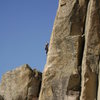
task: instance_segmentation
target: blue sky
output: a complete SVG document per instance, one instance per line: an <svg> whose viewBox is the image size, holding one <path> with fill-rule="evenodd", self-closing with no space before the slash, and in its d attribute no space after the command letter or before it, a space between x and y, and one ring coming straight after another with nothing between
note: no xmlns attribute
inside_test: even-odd
<svg viewBox="0 0 100 100"><path fill-rule="evenodd" d="M19 66L25 64L29 64L32 68L36 68L41 71L43 71L45 63L46 63L46 56L44 48L45 43L50 40L50 38L53 26L54 20L55 18L59 0L0 0L0 80L2 75L2 74Z"/></svg>

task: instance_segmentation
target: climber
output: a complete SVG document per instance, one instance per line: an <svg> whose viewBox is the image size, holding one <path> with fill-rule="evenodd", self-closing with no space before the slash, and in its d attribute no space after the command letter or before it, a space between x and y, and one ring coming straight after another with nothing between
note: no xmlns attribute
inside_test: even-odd
<svg viewBox="0 0 100 100"><path fill-rule="evenodd" d="M45 47L46 55L48 52L49 44L50 43L46 42Z"/></svg>

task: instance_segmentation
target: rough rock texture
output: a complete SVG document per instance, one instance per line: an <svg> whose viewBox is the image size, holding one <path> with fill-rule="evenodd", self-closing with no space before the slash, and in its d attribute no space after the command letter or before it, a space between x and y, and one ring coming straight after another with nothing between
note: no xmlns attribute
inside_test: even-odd
<svg viewBox="0 0 100 100"><path fill-rule="evenodd" d="M98 95L98 100L100 100L99 95L100 93L98 89L98 73L99 63L100 57L99 59L100 51L100 0L59 0L59 4L57 14L55 20L51 37L50 42L49 51L47 56L47 60L43 75L42 86L40 94L39 100L96 100L97 98L97 93Z"/></svg>
<svg viewBox="0 0 100 100"><path fill-rule="evenodd" d="M100 5L100 0L90 0L88 4L87 15L86 19L85 32L85 45L83 58L82 65L82 84L81 99L79 100L96 100L97 96L97 90L98 74L99 62L100 58L99 60L100 48L100 16L99 11L100 6L99 3ZM98 99L99 100L100 100L100 98Z"/></svg>
<svg viewBox="0 0 100 100"><path fill-rule="evenodd" d="M49 50L47 56L47 60L43 75L42 85L40 95L39 94L40 87L41 83L41 73L40 73L34 69L33 71L28 65L25 65L12 71L8 72L4 75L3 74L2 82L0 85L0 100L38 100L38 96L39 96L39 100L100 100L100 0L59 0L59 4L56 17L55 20L53 29L50 41Z"/></svg>
<svg viewBox="0 0 100 100"><path fill-rule="evenodd" d="M40 88L41 82L41 78L42 74L36 70L35 69L33 70L29 67L30 66L26 64L24 65L19 67L14 70L10 71L3 75L1 84L0 85L0 94L4 99L5 100L37 100L39 95ZM2 100L1 98L0 100Z"/></svg>
<svg viewBox="0 0 100 100"><path fill-rule="evenodd" d="M77 100L79 99L80 91L80 70L82 55L83 42L84 38L82 35L84 31L83 29L84 27L86 10L87 2L80 2L77 0L60 0L56 18L55 21L51 38L50 42L49 53L48 51L47 61L44 72L43 77L42 88L39 100Z"/></svg>

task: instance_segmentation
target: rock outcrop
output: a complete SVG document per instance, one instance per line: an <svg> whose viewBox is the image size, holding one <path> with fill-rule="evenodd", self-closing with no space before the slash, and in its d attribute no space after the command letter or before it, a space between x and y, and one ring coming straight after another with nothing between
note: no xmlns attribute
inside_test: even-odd
<svg viewBox="0 0 100 100"><path fill-rule="evenodd" d="M47 60L43 74L42 86L40 94L39 100L97 100L97 96L99 100L100 100L99 93L100 95L100 85L98 89L98 84L100 84L99 71L98 72L99 67L100 55L100 0L59 0L59 4L57 14L55 20L51 37L50 42L49 51L47 56Z"/></svg>
<svg viewBox="0 0 100 100"><path fill-rule="evenodd" d="M38 100L38 96L40 100L100 100L100 0L59 0L59 4L57 12L50 41L49 50L47 54L47 61L44 69L42 83L42 88L41 85L41 78L42 73L38 72L36 69L32 70L27 64L20 67L12 71L10 71L3 75L2 79L2 83L0 85L0 100ZM41 91L40 92L40 87L41 87Z"/></svg>
<svg viewBox="0 0 100 100"><path fill-rule="evenodd" d="M33 70L29 67L30 66L26 64L24 65L19 67L14 70L10 71L3 75L1 84L0 85L0 100L4 100L2 99L7 100L38 100L38 98L40 90L42 75L43 74L39 72L35 69Z"/></svg>

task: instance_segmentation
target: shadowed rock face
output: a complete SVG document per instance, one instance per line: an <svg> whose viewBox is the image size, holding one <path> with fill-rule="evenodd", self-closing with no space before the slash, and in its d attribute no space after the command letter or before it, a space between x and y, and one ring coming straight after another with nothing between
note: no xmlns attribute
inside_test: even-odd
<svg viewBox="0 0 100 100"><path fill-rule="evenodd" d="M0 94L0 100L4 100L2 96Z"/></svg>
<svg viewBox="0 0 100 100"><path fill-rule="evenodd" d="M39 100L96 100L98 95L96 94L100 94L100 89L97 89L99 84L98 77L99 62L100 46L100 0L59 0L59 4L56 17L55 20L51 37L50 42L49 51L47 56L47 60L44 71L43 76L42 86L40 94ZM99 95L98 96L98 100L100 99Z"/></svg>
<svg viewBox="0 0 100 100"><path fill-rule="evenodd" d="M39 95L40 87L41 83L42 73L41 73L34 69L33 71L29 66L30 65L25 64L25 65L19 67L14 70L10 71L3 75L1 84L0 85L0 94L4 99L5 100L37 100ZM0 99L0 100L4 100L2 99Z"/></svg>
<svg viewBox="0 0 100 100"><path fill-rule="evenodd" d="M100 5L100 0L90 0L88 4L87 15L86 19L85 32L85 45L83 58L82 63L82 87L81 96L80 100L97 100L98 81L98 75L99 63L100 57L99 59L100 53L100 7L99 3ZM100 98L98 98L98 100L100 100Z"/></svg>

